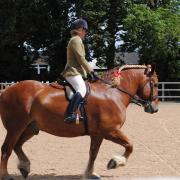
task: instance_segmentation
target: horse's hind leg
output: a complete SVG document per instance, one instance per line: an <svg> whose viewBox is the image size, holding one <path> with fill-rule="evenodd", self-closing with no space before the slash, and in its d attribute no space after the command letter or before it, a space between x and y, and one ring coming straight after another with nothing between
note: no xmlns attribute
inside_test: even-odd
<svg viewBox="0 0 180 180"><path fill-rule="evenodd" d="M17 131L7 131L7 135L6 136L3 144L1 148L1 157L0 172L0 176L2 180L13 180L13 178L8 174L7 167L8 160L17 141L21 133L21 130Z"/></svg>
<svg viewBox="0 0 180 180"><path fill-rule="evenodd" d="M18 157L19 161L18 168L19 169L21 173L24 178L27 178L30 171L30 162L28 158L25 154L22 149L23 144L28 140L39 133L39 131L36 126L34 122L32 122L24 131L22 135L21 135L14 148L14 151Z"/></svg>
<svg viewBox="0 0 180 180"><path fill-rule="evenodd" d="M110 160L107 166L108 169L116 168L116 167L121 165L121 166L126 164L126 162L133 150L133 145L130 141L127 136L126 136L119 130L114 130L114 131L108 134L105 138L106 139L121 145L125 148L125 151L123 155L119 155L115 156Z"/></svg>
<svg viewBox="0 0 180 180"><path fill-rule="evenodd" d="M91 136L91 141L89 154L89 158L88 165L85 172L84 177L84 179L100 179L99 175L97 175L94 171L94 162L96 158L101 144L103 139L103 137L99 136Z"/></svg>

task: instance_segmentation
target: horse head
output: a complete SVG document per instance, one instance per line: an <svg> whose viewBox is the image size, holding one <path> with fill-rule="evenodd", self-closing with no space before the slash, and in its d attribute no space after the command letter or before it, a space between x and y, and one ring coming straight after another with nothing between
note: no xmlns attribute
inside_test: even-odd
<svg viewBox="0 0 180 180"><path fill-rule="evenodd" d="M156 113L158 110L158 80L157 75L155 69L155 65L147 65L147 67L144 71L144 73L141 77L139 83L139 85L137 93L138 97L140 97L142 100L142 104L144 107L145 112L150 113Z"/></svg>
<svg viewBox="0 0 180 180"><path fill-rule="evenodd" d="M145 112L152 113L154 113L158 111L158 80L157 75L155 71L155 65L146 65L148 66L142 65L130 65L126 64L128 65L124 65L119 68L115 68L103 74L102 78L107 80L105 81L100 78L101 80L107 84L111 85L117 89L124 94L129 95L127 96L130 101L133 100L137 103L135 104L141 104L144 108ZM127 99L127 103L125 102L126 106L127 104L128 106L129 102Z"/></svg>

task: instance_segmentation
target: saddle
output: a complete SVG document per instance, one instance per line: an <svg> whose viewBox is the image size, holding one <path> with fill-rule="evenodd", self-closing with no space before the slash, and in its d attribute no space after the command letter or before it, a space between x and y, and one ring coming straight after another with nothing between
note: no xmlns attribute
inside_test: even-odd
<svg viewBox="0 0 180 180"><path fill-rule="evenodd" d="M85 128L86 133L88 133L88 121L87 114L85 108L86 103L87 105L87 100L90 93L90 86L88 81L85 81L86 89L87 89L86 94L82 101L80 102L77 114L76 124L79 124L79 121L83 121ZM62 76L60 76L57 80L56 82L53 82L49 85L52 87L57 89L61 89L62 91L62 88L65 92L65 96L68 101L69 101L69 100L66 90L65 86L66 86L70 87L73 93L75 93L76 92L71 84Z"/></svg>
<svg viewBox="0 0 180 180"><path fill-rule="evenodd" d="M65 86L69 86L73 92L74 93L76 92L71 84L62 76L61 76L56 80L58 81L50 83L50 86L57 89L63 89L65 92L66 98L69 102L69 98L68 98ZM84 103L84 105L87 101L87 99L90 93L90 86L88 82L89 81L85 81L86 89L87 90L86 93L85 97L83 98L82 103Z"/></svg>

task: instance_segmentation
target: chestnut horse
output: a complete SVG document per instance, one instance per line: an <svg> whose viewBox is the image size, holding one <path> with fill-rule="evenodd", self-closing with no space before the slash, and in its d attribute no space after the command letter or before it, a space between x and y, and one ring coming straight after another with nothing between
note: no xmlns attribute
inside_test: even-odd
<svg viewBox="0 0 180 180"><path fill-rule="evenodd" d="M19 82L5 89L0 96L0 111L3 124L7 131L5 139L1 149L1 158L0 171L1 179L6 180L14 180L8 173L7 168L8 161L13 149L19 160L18 168L25 179L30 171L30 161L23 151L22 147L24 143L35 135L41 130L56 136L67 137L73 137L89 135L91 139L88 165L84 174L84 179L100 179L99 175L95 174L94 169L94 163L103 139L106 139L121 145L126 149L123 155L116 155L110 160L107 166L108 169L115 168L120 165L125 165L126 162L133 150L133 146L127 136L122 133L121 128L126 119L126 110L132 99L137 95L136 100L143 105L146 112L153 113L158 112L158 91L157 87L158 81L156 73L153 68L149 66L133 65L125 65L118 70L116 69L111 70L110 77L107 81L100 79L96 82L90 84L91 92L87 99L87 103L85 107L88 119L88 135L85 131L83 121L78 124L74 123L68 124L64 122L64 116L68 103L67 99L65 97L65 93L63 88L57 89L49 85L36 81L31 80ZM111 79L115 75L113 86Z"/></svg>

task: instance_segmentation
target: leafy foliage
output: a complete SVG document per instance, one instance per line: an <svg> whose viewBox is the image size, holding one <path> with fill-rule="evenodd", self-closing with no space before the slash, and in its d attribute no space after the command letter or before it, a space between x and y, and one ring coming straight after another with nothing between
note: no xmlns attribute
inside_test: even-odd
<svg viewBox="0 0 180 180"><path fill-rule="evenodd" d="M35 79L44 80L55 80L64 67L66 62L66 48L68 40L70 37L69 28L70 24L74 19L82 17L88 21L89 27L89 34L85 41L87 53L87 59L90 61L95 58L97 59L97 65L101 67L105 65L108 69L118 65L114 60L115 51L119 50L115 45L115 42L123 40L124 44L120 50L132 52L138 51L140 55L140 63L147 63L156 62L158 66L160 79L163 80L175 80L180 79L179 70L180 65L179 58L179 23L179 0L127 0L123 1L115 0L55 0L51 1L47 0L0 0L0 51L1 55L0 60L0 81L11 80ZM51 73L42 79L36 75L30 66L39 55L38 52L40 48L43 54L49 57L48 61L51 67Z"/></svg>
<svg viewBox="0 0 180 180"><path fill-rule="evenodd" d="M54 72L59 73L58 68L64 66L66 59L66 47L67 39L69 36L67 32L68 26L68 11L70 4L66 1L62 1L54 0L56 1L40 0L26 0L28 1L18 0L15 1L11 0L0 0L0 13L1 17L0 24L1 25L0 36L1 40L0 45L1 59L0 80L19 80L33 78L37 78L33 76L33 71L29 68L34 59L28 58L24 58L24 56L27 56L27 51L24 42L30 46L34 49L34 53L37 54L40 48L49 50L45 53L49 55L50 59L50 63L52 71L51 77L53 78Z"/></svg>
<svg viewBox="0 0 180 180"><path fill-rule="evenodd" d="M89 49L93 52L92 57L97 59L97 65L101 67L106 65L107 69L112 68L116 65L114 59L116 49L115 45L115 41L119 38L116 34L121 30L121 26L123 18L126 17L127 13L128 7L132 5L130 0L123 1L115 0L107 0L103 1L97 0L86 0L84 1L77 1L76 6L81 9L78 9L77 11L79 15L87 19L89 23L90 27L90 35L88 41L90 45L89 44ZM79 4L81 4L81 7L79 7Z"/></svg>
<svg viewBox="0 0 180 180"><path fill-rule="evenodd" d="M170 9L160 8L156 10L152 10L145 5L135 5L130 12L126 19L124 19L124 31L126 31L123 37L125 43L122 49L129 51L138 51L141 59L140 63L149 63L156 62L157 66L158 66L160 79L165 81L180 78L179 69L180 71L179 60L179 52L180 48L179 46L180 38L179 33L180 35L180 19L179 14L174 13Z"/></svg>

